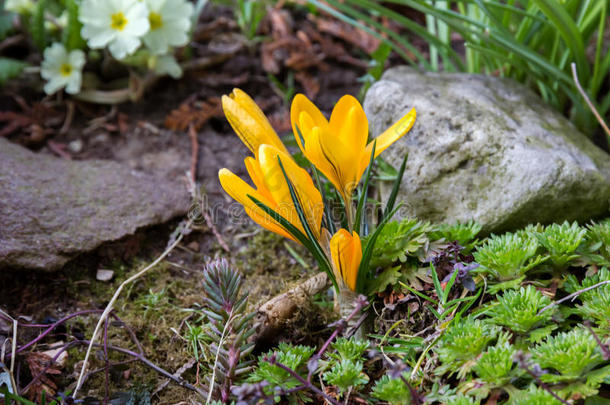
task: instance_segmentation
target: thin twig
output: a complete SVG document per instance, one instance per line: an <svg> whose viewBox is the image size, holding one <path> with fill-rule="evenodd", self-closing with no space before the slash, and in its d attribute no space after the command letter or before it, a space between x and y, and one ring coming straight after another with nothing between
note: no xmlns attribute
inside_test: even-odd
<svg viewBox="0 0 610 405"><path fill-rule="evenodd" d="M552 395L556 399L562 403L568 405L570 405L570 403L560 397L546 384L541 380L537 374L528 367L527 362L525 356L523 352L519 351L515 356L515 359L520 367L524 370L531 376L532 376L537 383L541 387Z"/></svg>
<svg viewBox="0 0 610 405"><path fill-rule="evenodd" d="M610 280L606 280L575 292L559 300L555 301L548 305L544 307L538 312L537 316L538 316L550 308L568 300L574 300L578 296L583 293L601 286L606 284L610 284Z"/></svg>
<svg viewBox="0 0 610 405"><path fill-rule="evenodd" d="M584 325L592 335L596 341L602 352L602 353L604 360L610 360L610 350L601 340L598 336L593 330L591 326L591 322L587 320L584 323Z"/></svg>
<svg viewBox="0 0 610 405"><path fill-rule="evenodd" d="M289 367L281 363L276 361L273 357L264 359L271 364L276 366L288 372L292 377L296 379L301 383L304 388L308 388L324 398L331 403L335 405L340 405L338 402L311 383L306 380L293 370Z"/></svg>
<svg viewBox="0 0 610 405"><path fill-rule="evenodd" d="M103 323L112 310L114 305L123 289L129 284L142 276L162 261L180 242L183 238L185 233L184 230L189 229L193 222L189 220L171 245L167 247L165 251L154 261L149 265L124 281L117 289L100 317L92 335L90 343L86 353L76 386L72 395L72 398L76 399L78 392L82 385L91 351L99 333Z"/></svg>
<svg viewBox="0 0 610 405"><path fill-rule="evenodd" d="M595 107L583 89L580 83L577 75L576 64L572 62L571 67L573 79L578 90L585 100L587 104L598 121L606 133L609 138L610 136L610 130L603 119L600 115Z"/></svg>
<svg viewBox="0 0 610 405"><path fill-rule="evenodd" d="M190 181L194 184L196 181L196 177L198 162L198 155L199 145L197 137L197 132L192 124L190 124L188 130L188 134L190 138L191 142L191 151L190 174Z"/></svg>
<svg viewBox="0 0 610 405"><path fill-rule="evenodd" d="M194 180L194 175L191 173L187 173L188 188L193 200L198 202L199 206L199 212L203 217L205 221L207 226L213 233L219 244L226 252L231 252L227 244L217 229L211 216L210 216L206 202L207 198L204 198L201 192L197 187L197 185ZM196 220L197 218L193 218Z"/></svg>

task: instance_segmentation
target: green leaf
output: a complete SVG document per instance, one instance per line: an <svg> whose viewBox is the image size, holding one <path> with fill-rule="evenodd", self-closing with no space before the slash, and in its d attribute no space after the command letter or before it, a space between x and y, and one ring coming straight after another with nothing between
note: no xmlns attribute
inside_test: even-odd
<svg viewBox="0 0 610 405"><path fill-rule="evenodd" d="M10 13L3 13L0 9L0 40L2 40L6 38L11 30L13 29L13 22L14 14Z"/></svg>
<svg viewBox="0 0 610 405"><path fill-rule="evenodd" d="M401 277L401 266L396 266L384 270L372 280L368 283L367 288L367 295L371 295L385 291L388 285L392 286L396 285Z"/></svg>
<svg viewBox="0 0 610 405"><path fill-rule="evenodd" d="M356 292L363 291L370 269L369 265L375 245L377 238L389 220L393 215L400 207L399 205L385 218L381 221L371 236L367 240L367 241L359 268L357 277Z"/></svg>
<svg viewBox="0 0 610 405"><path fill-rule="evenodd" d="M30 28L32 39L40 51L44 50L46 48L47 38L45 31L45 13L47 5L47 0L39 0L36 4L34 12L32 16L31 24Z"/></svg>
<svg viewBox="0 0 610 405"><path fill-rule="evenodd" d="M19 76L22 71L28 64L22 61L10 58L0 57L0 85L2 85L8 80Z"/></svg>
<svg viewBox="0 0 610 405"><path fill-rule="evenodd" d="M65 0L65 5L68 17L68 23L62 34L62 40L65 47L69 50L80 49L84 49L86 45L80 34L82 25L78 19L79 6L76 0Z"/></svg>
<svg viewBox="0 0 610 405"><path fill-rule="evenodd" d="M354 223L352 228L361 236L366 236L366 232L361 229L362 217L364 208L368 193L368 186L370 179L373 165L375 158L376 141L377 140L373 141L373 145L370 159L369 164L366 170L364 183L362 187L357 206L357 209ZM351 207L346 207L347 210Z"/></svg>
<svg viewBox="0 0 610 405"><path fill-rule="evenodd" d="M404 157L400 167L390 195L387 202L382 218L386 218L387 215L392 211L395 204L396 198L401 185L408 158L408 152Z"/></svg>

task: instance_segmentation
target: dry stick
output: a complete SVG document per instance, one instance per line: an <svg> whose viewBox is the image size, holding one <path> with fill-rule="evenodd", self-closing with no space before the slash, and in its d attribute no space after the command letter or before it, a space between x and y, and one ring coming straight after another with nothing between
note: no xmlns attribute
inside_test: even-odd
<svg viewBox="0 0 610 405"><path fill-rule="evenodd" d="M178 244L184 238L184 232L182 231L177 237L175 241L154 261L149 265L123 282L117 289L100 317L92 335L90 343L87 349L83 364L72 398L76 399L77 394L83 383L88 361L93 347L99 333L102 325L112 310L114 304L118 298L124 287L139 278L153 268L165 258ZM190 219L186 224L183 229L189 229L193 222Z"/></svg>
<svg viewBox="0 0 610 405"><path fill-rule="evenodd" d="M606 280L598 283L591 286L575 292L542 308L538 313L537 317L545 311L559 304L568 300L572 300L581 294L590 290L594 289L598 287L606 284L610 284L610 280Z"/></svg>
<svg viewBox="0 0 610 405"><path fill-rule="evenodd" d="M563 399L559 396L546 384L541 380L537 374L528 367L525 357L523 352L519 351L515 356L515 359L520 367L528 373L538 384L541 387L556 399L563 404L570 405L570 402Z"/></svg>
<svg viewBox="0 0 610 405"><path fill-rule="evenodd" d="M231 252L228 246L217 229L212 218L209 213L205 201L206 201L200 194L197 189L195 179L195 175L192 168L190 173L187 172L188 189L194 201L199 201L199 210L201 214L204 218L206 222L207 227L211 230L220 246L227 252Z"/></svg>
<svg viewBox="0 0 610 405"><path fill-rule="evenodd" d="M578 90L581 94L585 100L587 104L606 133L610 138L610 130L592 103L583 89L578 79L576 67L576 63L571 63L571 67L573 79Z"/></svg>
<svg viewBox="0 0 610 405"><path fill-rule="evenodd" d="M197 171L198 159L198 155L199 145L197 137L197 133L193 125L190 123L188 130L188 134L190 138L191 142L191 151L190 174L190 180L194 185Z"/></svg>
<svg viewBox="0 0 610 405"><path fill-rule="evenodd" d="M17 393L17 387L16 382L14 378L14 370L15 360L17 348L17 335L18 321L0 309L0 313L6 316L11 319L13 326L13 335L11 345L11 360L9 376L11 381L12 387L14 392ZM1 360L4 361L4 359Z"/></svg>
<svg viewBox="0 0 610 405"><path fill-rule="evenodd" d="M594 331L591 326L591 322L587 319L584 323L584 325L595 339L602 352L602 354L604 358L604 360L610 360L610 350L601 340Z"/></svg>

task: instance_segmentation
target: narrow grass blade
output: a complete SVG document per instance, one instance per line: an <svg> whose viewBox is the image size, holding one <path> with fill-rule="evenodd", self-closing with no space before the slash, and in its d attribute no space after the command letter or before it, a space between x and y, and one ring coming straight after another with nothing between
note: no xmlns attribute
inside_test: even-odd
<svg viewBox="0 0 610 405"><path fill-rule="evenodd" d="M382 218L384 218L393 210L398 192L400 188L405 169L406 169L406 165L408 158L408 152L404 158L398 171L396 179L384 210Z"/></svg>
<svg viewBox="0 0 610 405"><path fill-rule="evenodd" d="M365 178L358 201L356 214L353 229L362 236L366 236L361 229L362 218L368 194L368 186L370 179L375 158L376 140L374 140L371 156L368 167L365 172Z"/></svg>

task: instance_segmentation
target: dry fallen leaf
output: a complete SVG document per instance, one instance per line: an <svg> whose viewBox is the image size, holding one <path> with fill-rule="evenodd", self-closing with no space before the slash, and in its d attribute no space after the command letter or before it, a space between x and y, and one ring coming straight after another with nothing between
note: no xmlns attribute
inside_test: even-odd
<svg viewBox="0 0 610 405"><path fill-rule="evenodd" d="M172 110L165 120L165 126L169 129L176 131L185 131L191 126L196 130L198 130L210 119L214 117L222 117L222 111L221 104L219 98L211 98L203 102L184 102L176 109Z"/></svg>

